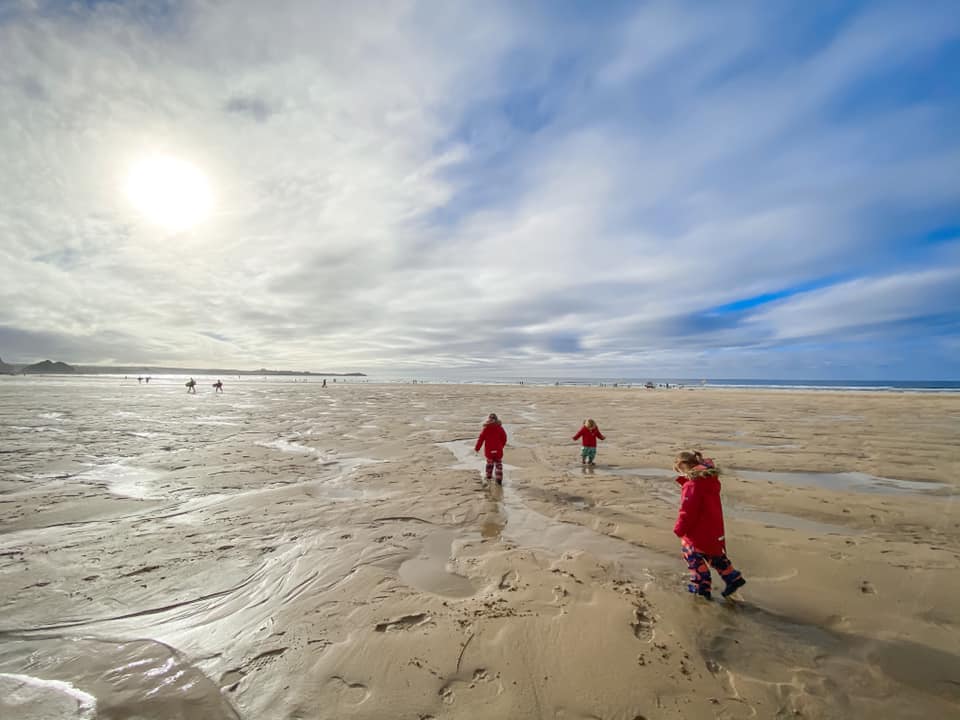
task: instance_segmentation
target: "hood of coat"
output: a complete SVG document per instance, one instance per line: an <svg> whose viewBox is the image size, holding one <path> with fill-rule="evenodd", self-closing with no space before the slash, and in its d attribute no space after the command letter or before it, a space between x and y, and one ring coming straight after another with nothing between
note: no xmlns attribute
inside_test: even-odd
<svg viewBox="0 0 960 720"><path fill-rule="evenodd" d="M690 482L702 483L711 487L720 488L719 471L715 468L702 465L698 465L690 470L687 474L676 477L676 481L681 487Z"/></svg>

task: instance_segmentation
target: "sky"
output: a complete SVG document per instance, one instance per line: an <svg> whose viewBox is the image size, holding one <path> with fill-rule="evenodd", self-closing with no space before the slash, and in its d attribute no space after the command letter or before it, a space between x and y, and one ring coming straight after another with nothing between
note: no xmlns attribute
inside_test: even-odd
<svg viewBox="0 0 960 720"><path fill-rule="evenodd" d="M333 2L285 0L94 2L3 0L0 11L0 357L8 363L49 359L88 364L137 364L418 374L823 379L959 379L960 365L960 9L954 1L854 2ZM164 175L163 162L190 170Z"/></svg>

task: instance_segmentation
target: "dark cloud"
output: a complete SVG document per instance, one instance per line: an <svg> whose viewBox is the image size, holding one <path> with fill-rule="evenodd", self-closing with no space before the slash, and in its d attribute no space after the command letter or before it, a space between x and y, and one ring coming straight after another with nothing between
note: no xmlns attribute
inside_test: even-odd
<svg viewBox="0 0 960 720"><path fill-rule="evenodd" d="M222 342L231 342L230 338L221 334L215 332L209 331L200 331L199 334L212 339Z"/></svg>
<svg viewBox="0 0 960 720"><path fill-rule="evenodd" d="M75 267L83 261L83 255L70 247L33 257L34 261L52 265L62 269L69 269Z"/></svg>
<svg viewBox="0 0 960 720"><path fill-rule="evenodd" d="M246 96L236 96L227 100L224 104L223 108L228 113L245 116L257 122L262 123L267 121L276 111L264 100L258 97Z"/></svg>
<svg viewBox="0 0 960 720"><path fill-rule="evenodd" d="M38 331L0 325L0 355L6 362L30 363L45 359L70 363L94 363L114 360L122 362L139 360L148 352L157 352L149 343L122 333L109 332L74 334L64 332Z"/></svg>

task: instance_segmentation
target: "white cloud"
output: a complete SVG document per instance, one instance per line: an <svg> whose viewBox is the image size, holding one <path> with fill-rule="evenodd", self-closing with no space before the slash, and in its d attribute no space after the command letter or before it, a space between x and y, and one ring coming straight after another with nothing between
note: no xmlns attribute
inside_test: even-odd
<svg viewBox="0 0 960 720"><path fill-rule="evenodd" d="M748 323L770 328L773 340L802 338L839 337L866 332L873 333L892 324L940 316L956 316L960 301L960 266L904 273L875 278L859 279L793 297L749 317Z"/></svg>

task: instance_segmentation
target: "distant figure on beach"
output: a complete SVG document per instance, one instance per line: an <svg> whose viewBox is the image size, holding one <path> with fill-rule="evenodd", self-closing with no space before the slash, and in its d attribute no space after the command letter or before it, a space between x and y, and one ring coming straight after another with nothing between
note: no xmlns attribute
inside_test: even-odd
<svg viewBox="0 0 960 720"><path fill-rule="evenodd" d="M145 379L145 381L148 385L151 379L151 376L147 376Z"/></svg>
<svg viewBox="0 0 960 720"><path fill-rule="evenodd" d="M222 381L219 379L212 385L215 390L215 393L222 393L223 391L223 385Z"/></svg>
<svg viewBox="0 0 960 720"><path fill-rule="evenodd" d="M500 421L495 413L490 413L483 426L475 446L475 452L479 452L483 446L486 460L485 477L489 481L494 474L497 484L502 485L503 481L503 467L502 463L504 447L507 441L507 435Z"/></svg>
<svg viewBox="0 0 960 720"><path fill-rule="evenodd" d="M327 386L327 380L324 378L322 381L322 388L326 388Z"/></svg>
<svg viewBox="0 0 960 720"><path fill-rule="evenodd" d="M143 378L142 376L138 376L138 384L141 384L143 382Z"/></svg>
<svg viewBox="0 0 960 720"><path fill-rule="evenodd" d="M725 583L725 588L722 592L723 597L728 597L747 583L726 555L724 523L720 491L719 471L711 459L703 457L699 451L686 451L678 454L673 468L678 474L676 481L681 487L681 503L673 532L682 540L682 553L691 574L691 580L688 586L689 591L707 600L711 600L711 567L718 571Z"/></svg>
<svg viewBox="0 0 960 720"><path fill-rule="evenodd" d="M195 394L196 392L196 382L192 377L184 384L187 388L187 392Z"/></svg>
<svg viewBox="0 0 960 720"><path fill-rule="evenodd" d="M581 454L581 463L584 464L594 465L597 449L597 440L606 440L593 419L586 419L579 431L573 436L573 440L581 439L582 443Z"/></svg>

